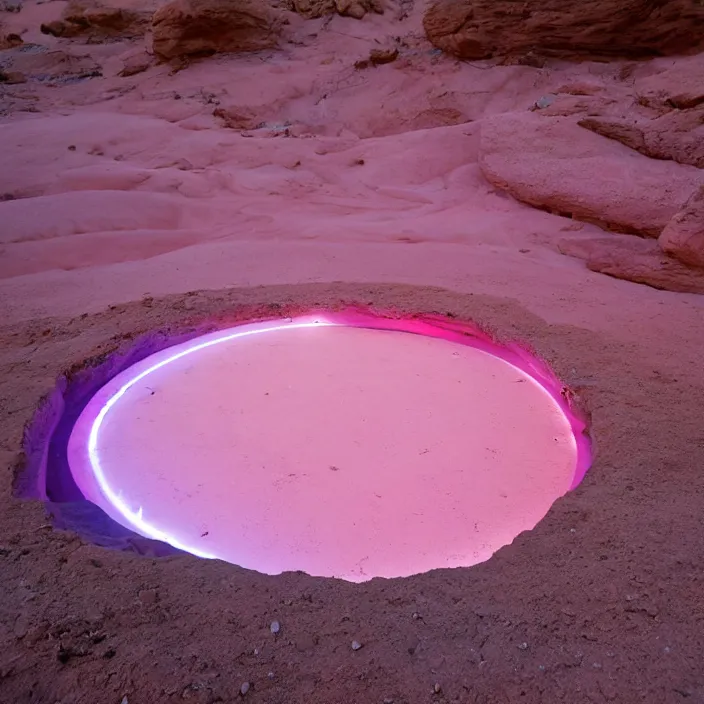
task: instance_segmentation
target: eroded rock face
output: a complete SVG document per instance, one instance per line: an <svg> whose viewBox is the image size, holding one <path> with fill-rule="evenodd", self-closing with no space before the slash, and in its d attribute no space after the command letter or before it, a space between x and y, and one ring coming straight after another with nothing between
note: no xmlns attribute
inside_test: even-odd
<svg viewBox="0 0 704 704"><path fill-rule="evenodd" d="M345 16L361 19L369 12L374 12L378 14L383 14L384 10L381 0L288 0L287 5L289 9L306 18L312 19L335 13Z"/></svg>
<svg viewBox="0 0 704 704"><path fill-rule="evenodd" d="M561 253L585 260L590 270L628 281L648 285L654 288L676 292L704 294L704 269L691 267L663 253L655 241L622 235L612 235L611 237L586 240L565 240L558 245Z"/></svg>
<svg viewBox="0 0 704 704"><path fill-rule="evenodd" d="M480 59L500 55L519 55L535 52L545 55L569 58L604 57L642 57L682 53L704 47L704 33L701 29L704 18L704 4L695 0L525 0L437 0L427 10L424 19L424 27L428 38L437 48L465 59Z"/></svg>
<svg viewBox="0 0 704 704"><path fill-rule="evenodd" d="M41 25L42 33L64 38L68 38L88 35L95 38L116 37L130 37L142 35L148 28L152 13L148 9L142 10L137 10L117 5L104 5L93 0L71 0L63 11L61 20Z"/></svg>
<svg viewBox="0 0 704 704"><path fill-rule="evenodd" d="M267 3L255 0L173 0L156 11L152 23L154 53L163 60L189 56L228 52L245 52L262 50L276 46L281 23L278 15Z"/></svg>
<svg viewBox="0 0 704 704"><path fill-rule="evenodd" d="M579 121L580 126L617 141L651 158L669 160L704 168L704 105L695 108L683 110L673 110L655 119L640 119L587 117Z"/></svg>
<svg viewBox="0 0 704 704"><path fill-rule="evenodd" d="M69 52L61 50L49 50L47 47L33 44L26 44L7 51L4 58L8 65L9 70L30 79L40 78L43 83L49 85L60 85L65 82L71 83L79 79L97 77L101 75L101 67L85 52Z"/></svg>
<svg viewBox="0 0 704 704"><path fill-rule="evenodd" d="M597 224L612 230L656 238L680 208L685 199L704 182L704 172L672 162L650 159L617 143L580 128L573 117L550 117L534 112L499 115L482 121L478 164L487 180L521 201L546 210Z"/></svg>
<svg viewBox="0 0 704 704"><path fill-rule="evenodd" d="M635 83L641 104L659 110L665 108L688 109L696 107L704 103L704 82L701 78L704 74L704 53L679 59L669 68L661 70L639 79Z"/></svg>
<svg viewBox="0 0 704 704"><path fill-rule="evenodd" d="M695 192L682 209L673 217L664 230L658 241L663 251L684 263L704 269L704 184Z"/></svg>
<svg viewBox="0 0 704 704"><path fill-rule="evenodd" d="M129 52L121 57L123 64L122 69L117 73L121 77L128 77L136 75L149 69L154 62L154 58L143 49L139 48Z"/></svg>

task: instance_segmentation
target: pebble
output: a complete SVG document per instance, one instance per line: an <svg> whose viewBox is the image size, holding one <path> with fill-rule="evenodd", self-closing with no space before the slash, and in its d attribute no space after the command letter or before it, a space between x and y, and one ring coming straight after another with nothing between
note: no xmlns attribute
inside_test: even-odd
<svg viewBox="0 0 704 704"><path fill-rule="evenodd" d="M128 704L128 697L126 696L124 696L121 702L121 704Z"/></svg>
<svg viewBox="0 0 704 704"><path fill-rule="evenodd" d="M528 649L528 645L527 642L523 642L517 646L519 650L524 650L524 651Z"/></svg>
<svg viewBox="0 0 704 704"><path fill-rule="evenodd" d="M361 643L355 640L353 640L351 644L352 650L357 651L361 649L363 647Z"/></svg>
<svg viewBox="0 0 704 704"><path fill-rule="evenodd" d="M274 672L269 672L267 676L269 678L267 679L273 680L275 676Z"/></svg>
<svg viewBox="0 0 704 704"><path fill-rule="evenodd" d="M272 634L277 634L280 632L281 628L279 621L276 620L272 621L272 622L270 626L270 630Z"/></svg>
<svg viewBox="0 0 704 704"><path fill-rule="evenodd" d="M29 630L30 626L30 620L27 614L20 614L15 621L13 630L15 637L19 639L23 639L27 634Z"/></svg>
<svg viewBox="0 0 704 704"><path fill-rule="evenodd" d="M241 685L240 689L240 693L243 697L249 692L250 688L250 684L249 682L245 682Z"/></svg>
<svg viewBox="0 0 704 704"><path fill-rule="evenodd" d="M435 683L433 687L433 691L436 695L437 694L441 693L442 689L441 685L439 683Z"/></svg>
<svg viewBox="0 0 704 704"><path fill-rule="evenodd" d="M399 50L395 47L386 47L382 48L372 49L369 55L369 62L373 65L380 65L393 62L399 57Z"/></svg>

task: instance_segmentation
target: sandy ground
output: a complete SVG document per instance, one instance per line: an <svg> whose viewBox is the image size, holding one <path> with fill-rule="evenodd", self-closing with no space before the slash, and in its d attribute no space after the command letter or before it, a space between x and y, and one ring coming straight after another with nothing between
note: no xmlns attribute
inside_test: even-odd
<svg viewBox="0 0 704 704"><path fill-rule="evenodd" d="M438 54L421 39L417 12L390 28L390 16L293 22L283 50L245 57L214 57L173 75L162 65L128 78L116 76L133 44L67 45L38 33L39 22L58 16L62 3L28 4L6 21L10 29L28 29L23 39L66 52L69 66L103 66L103 78L72 80L49 79L3 87L1 192L14 197L2 203L0 230L0 455L5 467L0 488L0 702L74 703L235 702L245 681L251 684L246 700L275 703L418 702L704 702L704 631L700 469L704 464L701 297L663 292L598 275L557 251L557 240L604 235L598 228L522 206L487 184L477 166L478 129L486 116L524 109L566 81L615 82L618 64L553 65L546 68L459 63ZM139 333L203 320L229 322L262 312L288 312L352 301L407 312L452 313L534 346L590 410L597 459L580 488L557 501L544 520L480 566L356 585L291 573L276 578L185 556L154 560L98 549L70 534L52 531L41 504L12 499L12 471L21 447L23 427L62 371L123 345ZM393 31L407 42L398 61L360 73L352 64ZM239 133L211 114L222 106L252 114L252 128ZM459 104L470 121L451 125L454 106ZM268 628L274 618L282 624L276 637Z"/></svg>

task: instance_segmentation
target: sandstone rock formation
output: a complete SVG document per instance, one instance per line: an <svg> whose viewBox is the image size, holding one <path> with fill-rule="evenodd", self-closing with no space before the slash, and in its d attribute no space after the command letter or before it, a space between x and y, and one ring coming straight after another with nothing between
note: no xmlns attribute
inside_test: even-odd
<svg viewBox="0 0 704 704"><path fill-rule="evenodd" d="M275 46L279 35L280 18L269 5L255 0L173 0L157 10L153 17L153 48L156 55L163 60L196 55L204 55L222 52L242 52L262 50Z"/></svg>
<svg viewBox="0 0 704 704"><path fill-rule="evenodd" d="M663 251L684 263L704 269L704 186L701 186L692 196L685 205L672 219L665 228L658 241Z"/></svg>
<svg viewBox="0 0 704 704"><path fill-rule="evenodd" d="M451 0L437 0L427 10L424 19L424 27L428 38L437 48L465 59L481 59L499 55L519 55L534 52L544 55L568 58L605 57L641 57L682 53L704 46L704 4L697 0L593 0L589 2L569 0Z"/></svg>
<svg viewBox="0 0 704 704"><path fill-rule="evenodd" d="M645 157L614 141L606 139L579 127L573 117L548 117L534 113L510 113L485 119L481 128L479 163L483 173L489 182L528 204L577 219L595 223L612 230L652 237L657 237L680 208L684 200L704 182L704 173L692 167Z"/></svg>
<svg viewBox="0 0 704 704"><path fill-rule="evenodd" d="M8 50L4 57L8 67L7 73L15 72L29 79L39 78L45 85L60 85L65 82L70 83L82 78L96 77L101 75L101 66L85 52L71 52L58 49L50 50L46 47L28 43Z"/></svg>
<svg viewBox="0 0 704 704"><path fill-rule="evenodd" d="M287 4L289 9L309 19L319 18L336 12L341 15L361 19L369 12L374 12L378 14L383 14L384 10L380 0L290 0Z"/></svg>
<svg viewBox="0 0 704 704"><path fill-rule="evenodd" d="M704 168L704 104L697 108L681 110L675 109L655 119L611 118L588 117L580 120L579 125L605 137L619 141L629 147L651 158L669 160Z"/></svg>
<svg viewBox="0 0 704 704"><path fill-rule="evenodd" d="M688 57L681 57L668 68L654 72L638 79L635 83L638 93L638 99L640 103L658 110L665 108L687 109L695 107L704 103L704 83L702 79L704 72L704 53Z"/></svg>
<svg viewBox="0 0 704 704"><path fill-rule="evenodd" d="M627 146L655 159L668 159L704 169L704 54L678 61L677 69L661 70L637 79L634 84L637 97L635 104L630 110L625 110L623 97L613 110L609 106L592 104L585 107L580 125L601 135L621 142Z"/></svg>
<svg viewBox="0 0 704 704"><path fill-rule="evenodd" d="M128 77L136 75L145 71L154 64L154 58L143 49L138 48L120 57L122 61L122 67L118 74L121 77Z"/></svg>
<svg viewBox="0 0 704 704"><path fill-rule="evenodd" d="M585 260L588 268L593 271L637 283L645 284L655 288L676 292L704 294L704 269L690 267L663 253L656 241L621 235L613 235L610 237L585 240L566 240L558 244L560 251L564 254Z"/></svg>
<svg viewBox="0 0 704 704"><path fill-rule="evenodd" d="M393 62L399 57L399 49L394 45L389 45L384 47L371 49L366 58L356 61L354 65L356 69L365 69L371 67L378 66Z"/></svg>
<svg viewBox="0 0 704 704"><path fill-rule="evenodd" d="M149 25L152 12L148 9L137 10L127 7L121 7L117 5L104 5L94 0L71 0L63 11L61 20L41 25L41 31L46 34L67 38L82 36L87 36L97 39L109 37L130 37L142 35Z"/></svg>

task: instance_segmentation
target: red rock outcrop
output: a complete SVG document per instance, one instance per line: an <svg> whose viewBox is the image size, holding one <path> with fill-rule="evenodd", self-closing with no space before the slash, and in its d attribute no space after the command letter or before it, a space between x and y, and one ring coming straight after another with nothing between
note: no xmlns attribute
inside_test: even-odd
<svg viewBox="0 0 704 704"><path fill-rule="evenodd" d="M372 12L383 14L384 10L381 0L289 0L287 4L289 9L306 18L312 19L335 13L361 20L367 13Z"/></svg>
<svg viewBox="0 0 704 704"><path fill-rule="evenodd" d="M85 52L78 54L57 49L53 50L37 45L28 45L31 50L23 51L21 46L8 50L4 58L10 70L24 76L29 79L39 77L47 85L60 85L64 82L73 82L77 79L101 76L101 67Z"/></svg>
<svg viewBox="0 0 704 704"><path fill-rule="evenodd" d="M600 225L608 229L656 238L681 207L684 200L704 182L704 172L669 161L649 159L617 143L580 128L572 117L546 117L538 112L501 114L484 120L481 127L479 164L486 179L493 185L506 191L520 201L553 212Z"/></svg>
<svg viewBox="0 0 704 704"><path fill-rule="evenodd" d="M155 11L152 23L154 52L160 59L167 60L182 57L227 52L245 52L262 50L275 46L279 37L280 18L268 4L255 0L174 0Z"/></svg>
<svg viewBox="0 0 704 704"><path fill-rule="evenodd" d="M676 67L653 73L645 77L638 78L633 85L637 98L631 109L624 113L623 97L617 110L610 109L608 105L585 105L580 125L608 138L613 139L652 158L669 160L704 168L704 61L703 54L678 60Z"/></svg>
<svg viewBox="0 0 704 704"><path fill-rule="evenodd" d="M152 13L149 9L137 10L117 5L104 5L94 0L71 0L63 11L61 20L41 25L41 31L45 34L67 38L82 36L88 36L97 39L108 37L129 37L142 35L148 28Z"/></svg>
<svg viewBox="0 0 704 704"><path fill-rule="evenodd" d="M655 119L640 119L588 117L579 121L579 125L608 138L616 140L645 155L655 159L670 160L704 169L704 104L697 108L682 110L673 110Z"/></svg>
<svg viewBox="0 0 704 704"><path fill-rule="evenodd" d="M663 251L689 265L704 268L704 184L695 192L682 209L672 219L665 228L658 241Z"/></svg>
<svg viewBox="0 0 704 704"><path fill-rule="evenodd" d="M465 59L481 59L499 55L518 55L531 53L568 58L609 57L642 57L682 53L704 47L704 4L697 0L592 0L588 2L572 0L437 0L427 9L423 23L428 38L437 48Z"/></svg>
<svg viewBox="0 0 704 704"><path fill-rule="evenodd" d="M593 271L636 283L645 284L654 288L676 292L704 294L704 269L690 267L662 252L656 241L621 235L614 235L610 237L585 240L566 240L558 244L560 251L564 254L585 260L588 268Z"/></svg>

